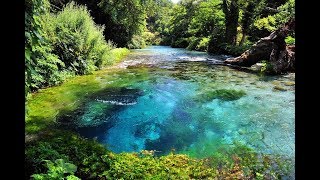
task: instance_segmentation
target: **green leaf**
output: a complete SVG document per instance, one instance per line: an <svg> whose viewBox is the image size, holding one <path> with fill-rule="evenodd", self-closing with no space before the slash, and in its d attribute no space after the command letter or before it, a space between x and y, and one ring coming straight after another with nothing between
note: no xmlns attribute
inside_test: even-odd
<svg viewBox="0 0 320 180"><path fill-rule="evenodd" d="M65 171L68 173L73 173L77 171L77 166L76 166L73 164L69 163L65 163Z"/></svg>
<svg viewBox="0 0 320 180"><path fill-rule="evenodd" d="M34 174L30 176L35 180L44 180L45 179L45 175L43 174Z"/></svg>
<svg viewBox="0 0 320 180"><path fill-rule="evenodd" d="M81 180L81 179L73 175L69 175L69 177L68 175L66 179L69 180Z"/></svg>
<svg viewBox="0 0 320 180"><path fill-rule="evenodd" d="M32 60L30 59L31 53L31 52L29 48L28 48L26 49L25 50L25 59L28 61Z"/></svg>

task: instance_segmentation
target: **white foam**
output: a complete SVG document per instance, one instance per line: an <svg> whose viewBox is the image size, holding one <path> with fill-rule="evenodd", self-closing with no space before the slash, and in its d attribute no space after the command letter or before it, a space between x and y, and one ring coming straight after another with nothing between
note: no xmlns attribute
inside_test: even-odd
<svg viewBox="0 0 320 180"><path fill-rule="evenodd" d="M122 102L114 101L104 100L96 99L96 101L109 104L116 105L134 105L138 103L136 102Z"/></svg>

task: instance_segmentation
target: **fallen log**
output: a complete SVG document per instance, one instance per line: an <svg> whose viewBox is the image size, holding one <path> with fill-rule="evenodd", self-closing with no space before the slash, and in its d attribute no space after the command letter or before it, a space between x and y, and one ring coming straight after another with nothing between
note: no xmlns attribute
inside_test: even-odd
<svg viewBox="0 0 320 180"><path fill-rule="evenodd" d="M285 39L290 31L293 31L295 27L295 20L296 19L292 18L280 28L270 34L269 36L262 38L249 49L239 56L234 58L229 58L224 61L224 63L234 65L249 67L253 65L262 60L266 60L266 61L270 62L270 67L269 73L278 74L285 72L291 71L295 70L295 46L286 46Z"/></svg>

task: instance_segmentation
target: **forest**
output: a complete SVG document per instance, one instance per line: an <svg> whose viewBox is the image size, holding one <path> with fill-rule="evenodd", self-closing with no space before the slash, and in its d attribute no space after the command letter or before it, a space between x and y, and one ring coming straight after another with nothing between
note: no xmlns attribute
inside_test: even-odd
<svg viewBox="0 0 320 180"><path fill-rule="evenodd" d="M175 2L168 0L25 0L25 179L209 179L292 179L295 175L294 169L295 37L295 0L182 0Z"/></svg>

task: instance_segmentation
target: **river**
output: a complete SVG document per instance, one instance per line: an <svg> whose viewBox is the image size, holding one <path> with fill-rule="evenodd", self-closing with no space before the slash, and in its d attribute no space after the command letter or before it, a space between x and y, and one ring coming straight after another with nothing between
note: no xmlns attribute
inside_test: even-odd
<svg viewBox="0 0 320 180"><path fill-rule="evenodd" d="M237 143L243 144L261 153L282 155L294 160L295 148L295 88L294 83L295 77L294 73L276 76L266 76L242 71L218 64L227 57L209 55L203 52L188 51L184 49L174 48L163 46L150 46L144 49L135 50L122 62L115 67L118 71L105 75L110 77L103 82L100 90L87 98L78 109L60 117L60 123L75 130L87 138L94 138L105 145L111 150L118 153L123 152L138 152L144 149L155 150L159 154L166 154L173 150L200 158L209 156L220 149L233 146ZM73 117L72 121L66 118L71 116Z"/></svg>

